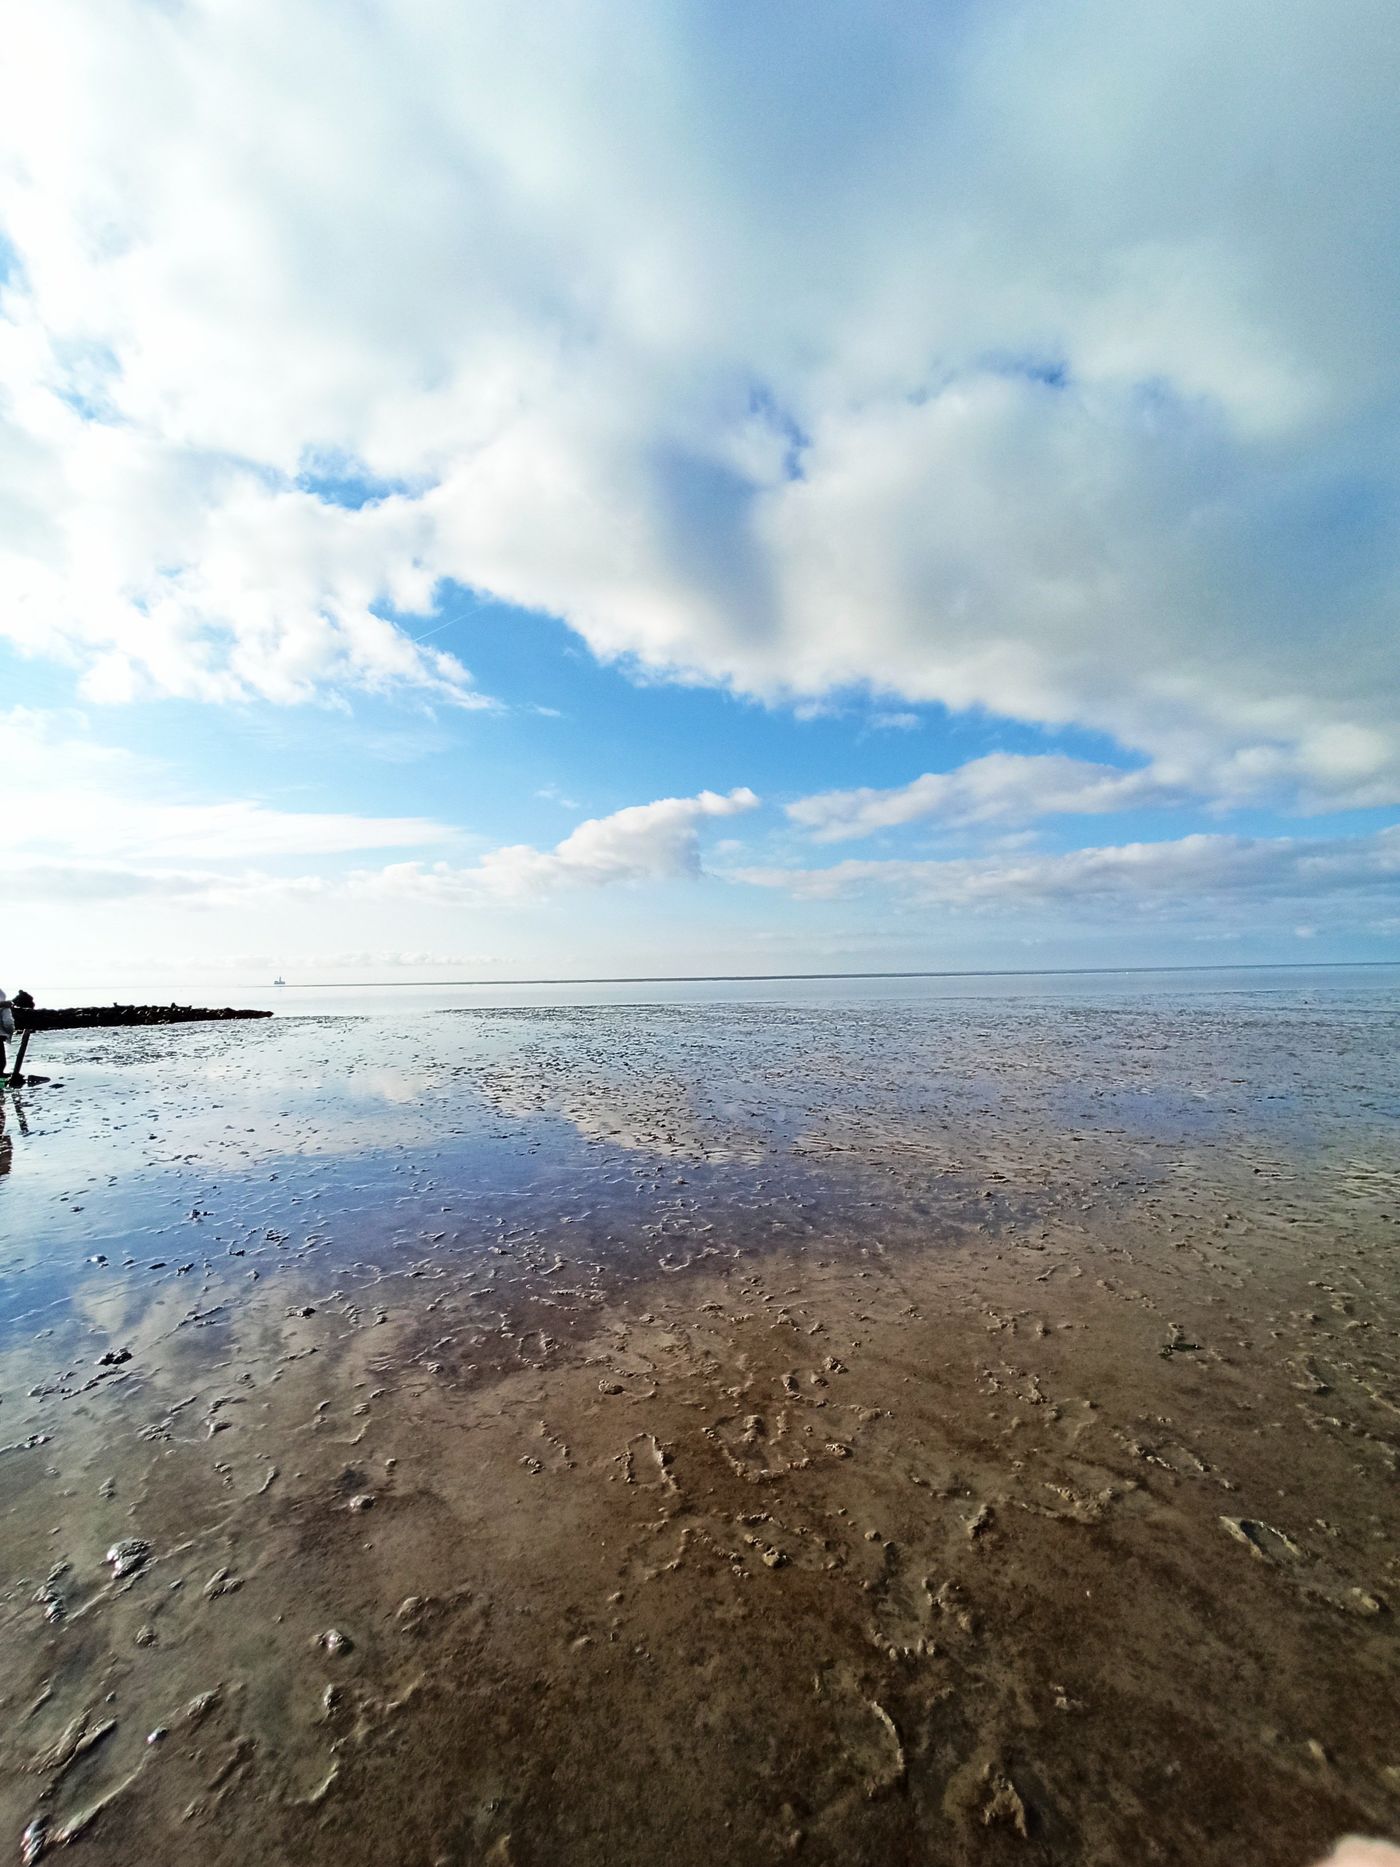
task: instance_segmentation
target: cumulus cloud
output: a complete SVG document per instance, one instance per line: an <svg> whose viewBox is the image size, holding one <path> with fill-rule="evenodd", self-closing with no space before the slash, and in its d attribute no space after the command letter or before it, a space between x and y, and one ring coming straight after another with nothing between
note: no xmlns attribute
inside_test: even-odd
<svg viewBox="0 0 1400 1867"><path fill-rule="evenodd" d="M850 840L929 818L955 826L1019 821L1059 814L1104 814L1126 809L1179 804L1189 795L1183 787L1151 769L1128 771L1109 765L1055 754L1027 755L993 753L944 773L926 773L904 786L831 791L798 799L786 807L788 817L820 842Z"/></svg>
<svg viewBox="0 0 1400 1867"><path fill-rule="evenodd" d="M1374 918L1400 901L1400 826L1371 835L1323 838L1257 838L1199 833L1172 840L1085 848L1062 854L1007 852L973 858L848 860L820 868L741 868L732 872L733 880L785 891L801 899L832 899L856 893L889 891L944 909L976 911L1030 907L1092 905L1097 913L1144 909L1182 919L1232 905L1273 911L1292 904L1361 903Z"/></svg>
<svg viewBox="0 0 1400 1867"><path fill-rule="evenodd" d="M1400 359L1388 335L1400 272L1392 82L1400 20L1389 0L1357 0L1342 31L1323 0L1128 11L1110 1L804 11L800 61L783 8L677 11L628 0L551 0L537 8L280 0L157 6L145 0L50 0L3 6L8 53L0 83L0 225L15 255L0 305L0 631L29 652L68 659L104 701L144 691L293 701L355 685L479 699L460 663L394 626L393 615L433 608L445 578L563 618L600 654L774 698L815 698L843 688L1100 728L1153 757L1211 762L1333 802L1400 796L1396 599Z"/></svg>
<svg viewBox="0 0 1400 1867"><path fill-rule="evenodd" d="M94 814L82 831L65 795L38 826L16 828L24 813L15 808L0 836L8 883L22 898L55 902L152 900L192 906L274 908L279 900L314 900L326 905L383 902L453 905L527 900L568 888L700 878L702 825L756 808L760 799L742 786L724 794L706 790L692 797L661 799L583 822L551 850L516 844L489 851L472 863L415 860L303 874L250 864L295 855L334 856L403 844L418 845L458 838L462 834L428 820L280 812L247 803L160 807L75 792ZM108 832L124 819L124 827L108 841ZM46 794L37 801L47 811L53 802Z"/></svg>
<svg viewBox="0 0 1400 1867"><path fill-rule="evenodd" d="M724 818L756 808L760 800L743 786L726 794L704 791L693 797L661 799L584 822L551 850L513 844L490 852L471 866L400 864L361 878L359 885L374 892L405 891L437 899L520 898L571 887L696 878L702 873L699 828L706 820Z"/></svg>

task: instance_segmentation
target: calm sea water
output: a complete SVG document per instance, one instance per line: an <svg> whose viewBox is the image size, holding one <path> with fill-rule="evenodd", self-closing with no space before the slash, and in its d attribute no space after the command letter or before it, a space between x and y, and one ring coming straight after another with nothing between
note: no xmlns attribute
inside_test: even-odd
<svg viewBox="0 0 1400 1867"><path fill-rule="evenodd" d="M1362 999L1379 993L1400 995L1400 964L1346 966L1231 967L1067 972L969 973L745 979L740 978L494 983L384 983L274 986L270 981L236 982L158 976L121 985L119 992L87 983L33 986L43 1003L53 1006L89 1004L119 997L123 1003L170 1003L267 1009L281 1014L405 1017L438 1011L482 1007L713 1003L823 1005L986 1000L1013 1003L1033 1001L1186 1001L1213 996L1276 997L1302 1003Z"/></svg>

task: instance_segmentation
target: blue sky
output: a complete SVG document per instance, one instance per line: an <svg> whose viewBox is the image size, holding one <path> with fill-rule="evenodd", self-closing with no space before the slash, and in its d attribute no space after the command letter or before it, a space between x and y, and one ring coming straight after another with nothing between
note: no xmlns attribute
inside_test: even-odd
<svg viewBox="0 0 1400 1867"><path fill-rule="evenodd" d="M62 0L3 9L14 45L0 93L0 701L12 796L0 834L10 883L4 982L150 975L435 976L1400 958L1400 631L1397 626L1400 370L1389 334L1400 276L1400 144L1385 75L1400 47L1394 9L1354 0L1345 33L1311 0L1149 17L1090 0L914 9L791 9L591 4L489 7Z"/></svg>

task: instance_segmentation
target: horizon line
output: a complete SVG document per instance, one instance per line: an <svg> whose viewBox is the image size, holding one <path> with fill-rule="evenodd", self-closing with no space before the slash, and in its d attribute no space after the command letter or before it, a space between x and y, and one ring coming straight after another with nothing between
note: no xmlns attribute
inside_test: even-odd
<svg viewBox="0 0 1400 1867"><path fill-rule="evenodd" d="M1274 961L1072 967L867 970L738 974L537 976L504 978L282 981L282 989L312 990L401 988L417 986L460 987L680 983L759 983L793 981L1051 976L1076 976L1100 974L1140 974L1185 971L1332 970L1375 966L1400 967L1400 958L1341 961Z"/></svg>

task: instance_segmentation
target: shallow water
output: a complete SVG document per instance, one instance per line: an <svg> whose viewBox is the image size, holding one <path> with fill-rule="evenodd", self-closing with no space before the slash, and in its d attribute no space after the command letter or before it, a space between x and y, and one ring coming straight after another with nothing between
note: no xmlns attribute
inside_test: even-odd
<svg viewBox="0 0 1400 1867"><path fill-rule="evenodd" d="M295 979L280 989L267 979L172 978L167 973L123 981L119 999L126 1003L213 1005L274 1010L282 1015L404 1018L435 1010L662 1005L766 1005L841 1008L884 1003L927 1005L978 999L989 1004L1162 1001L1179 1004L1200 998L1283 997L1294 1003L1339 1003L1394 993L1400 972L1393 964L1246 966L1007 972L892 973L653 979L428 982L387 980L352 983L309 983ZM105 1003L112 994L106 982L46 982L42 1001L53 1007Z"/></svg>
<svg viewBox="0 0 1400 1867"><path fill-rule="evenodd" d="M0 1156L0 1503L5 1671L0 1820L91 1857L576 1861L874 1859L1298 1861L1347 1827L1400 1831L1396 1677L1400 1127L1400 974L1335 972L807 986L636 1003L429 1006L225 1025L49 1034L30 1062L52 1080L8 1097ZM123 1577L102 1559L124 1537L150 1549Z"/></svg>

